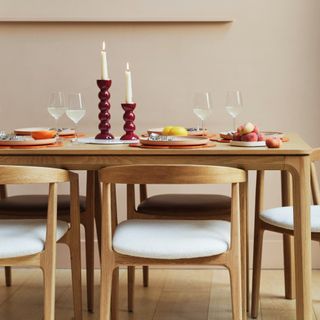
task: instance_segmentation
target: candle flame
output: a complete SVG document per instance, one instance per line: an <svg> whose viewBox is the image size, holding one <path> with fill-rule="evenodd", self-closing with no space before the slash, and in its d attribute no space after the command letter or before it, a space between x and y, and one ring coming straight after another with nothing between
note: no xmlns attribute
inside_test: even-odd
<svg viewBox="0 0 320 320"><path fill-rule="evenodd" d="M127 62L126 65L126 69L129 70L130 70L129 66L129 62Z"/></svg>
<svg viewBox="0 0 320 320"><path fill-rule="evenodd" d="M106 47L105 41L103 41L102 44L102 50L105 51Z"/></svg>

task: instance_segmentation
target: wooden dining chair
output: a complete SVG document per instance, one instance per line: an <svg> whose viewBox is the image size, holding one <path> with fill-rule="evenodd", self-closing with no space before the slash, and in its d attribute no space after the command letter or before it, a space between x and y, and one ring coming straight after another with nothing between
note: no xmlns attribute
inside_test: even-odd
<svg viewBox="0 0 320 320"><path fill-rule="evenodd" d="M40 267L43 272L44 278L44 320L54 320L55 308L55 279L56 257L56 243L63 243L69 246L70 251L72 275L73 297L75 319L82 320L81 277L80 237L79 202L79 192L78 175L74 173L59 169L35 167L7 166L0 166L0 184L4 185L11 184L49 184L49 189L47 209L47 217L44 219L2 219L0 222L0 266L35 266ZM71 196L70 213L70 223L63 221L57 219L57 183L70 182L70 192Z"/></svg>
<svg viewBox="0 0 320 320"><path fill-rule="evenodd" d="M6 185L1 184L0 187L0 222L4 219L44 219L47 215L48 196L39 194L8 196ZM86 272L87 292L87 305L88 311L93 312L94 308L94 205L91 197L80 196L80 223L83 225L85 233ZM57 209L58 211L58 219L70 223L70 207L71 199L69 195L58 195ZM87 174L87 195L91 192L94 182L94 172L88 171ZM12 285L12 279L11 268L8 266L5 267L5 279L7 287Z"/></svg>
<svg viewBox="0 0 320 320"><path fill-rule="evenodd" d="M117 297L115 297L117 284L112 284L112 280L117 281L118 277L114 275L120 265L132 266L155 265L200 265L204 266L223 265L229 269L231 281L233 320L242 320L243 312L241 295L240 224L239 185L246 184L246 172L240 169L210 166L174 165L130 165L108 167L100 170L100 180L103 186L102 209L102 230L100 320L109 320L111 308L115 313ZM152 219L128 219L118 224L117 217L111 209L111 184L118 184L223 184L232 184L231 189L232 196L231 207L231 222L223 220L192 220L178 219L174 220ZM245 215L245 212L241 211L241 215ZM114 295L111 294L113 288Z"/></svg>
<svg viewBox="0 0 320 320"><path fill-rule="evenodd" d="M146 184L139 184L140 198L140 203L136 207L135 198L135 185L127 185L127 192L128 198L127 205L127 211L128 219L184 219L223 220L230 221L231 217L231 197L219 194L188 194L184 193L164 194L160 194L148 196ZM132 312L134 308L134 296L135 270L135 266L128 266L128 310ZM143 266L143 283L144 287L148 287L149 283L149 266Z"/></svg>
<svg viewBox="0 0 320 320"><path fill-rule="evenodd" d="M293 236L294 222L293 207L291 206L277 207L269 209L264 209L264 181L265 171L257 171L256 194L255 220L254 231L254 240L253 263L252 290L251 318L257 318L259 309L260 284L262 259L263 237L265 231L269 231L279 233L286 235ZM310 170L311 178L311 187L313 204L310 209L311 223L311 239L320 242L320 190L315 166L314 162L320 160L320 149L315 149L311 155L311 161L312 161ZM288 183L291 187L288 191L288 198L292 198L292 184Z"/></svg>

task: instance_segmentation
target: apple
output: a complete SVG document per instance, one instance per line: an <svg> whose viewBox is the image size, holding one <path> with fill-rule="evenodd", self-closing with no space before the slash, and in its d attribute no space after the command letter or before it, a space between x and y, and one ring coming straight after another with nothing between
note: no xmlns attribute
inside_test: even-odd
<svg viewBox="0 0 320 320"><path fill-rule="evenodd" d="M258 136L255 132L251 132L246 134L245 134L241 136L241 141L251 142L255 142L258 141Z"/></svg>
<svg viewBox="0 0 320 320"><path fill-rule="evenodd" d="M237 129L237 133L239 133L241 135L244 128L243 124L242 126L241 124Z"/></svg>
<svg viewBox="0 0 320 320"><path fill-rule="evenodd" d="M255 125L253 132L255 132L258 136L260 132L258 127Z"/></svg>
<svg viewBox="0 0 320 320"><path fill-rule="evenodd" d="M263 133L259 133L258 136L258 141L265 141L266 139L265 135Z"/></svg>
<svg viewBox="0 0 320 320"><path fill-rule="evenodd" d="M268 148L280 148L280 147L282 143L281 139L277 137L270 137L266 139L266 144Z"/></svg>
<svg viewBox="0 0 320 320"><path fill-rule="evenodd" d="M241 136L239 132L237 132L233 134L232 140L235 141L241 141Z"/></svg>
<svg viewBox="0 0 320 320"><path fill-rule="evenodd" d="M249 122L245 124L242 130L241 134L244 135L250 133L254 131L255 127L252 123Z"/></svg>

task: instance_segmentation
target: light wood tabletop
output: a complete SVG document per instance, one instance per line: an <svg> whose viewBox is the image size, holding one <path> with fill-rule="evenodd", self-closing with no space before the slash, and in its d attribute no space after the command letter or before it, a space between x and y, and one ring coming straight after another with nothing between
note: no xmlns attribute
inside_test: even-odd
<svg viewBox="0 0 320 320"><path fill-rule="evenodd" d="M88 196L96 200L96 207L95 211L98 235L100 240L101 212L99 205L99 188L96 171L105 166L126 164L198 164L231 166L249 170L279 170L291 172L293 182L294 234L295 265L296 271L295 275L296 287L296 309L297 319L312 320L311 287L311 247L310 214L310 154L313 149L296 134L289 133L285 135L290 140L282 144L280 149L271 149L264 147L235 147L225 143L216 142L215 146L206 148L182 149L156 149L132 147L124 145L111 145L73 144L66 142L64 146L58 147L19 149L0 148L0 164L19 165L49 166L77 170L88 170L88 174L95 180L96 188L92 188L92 192ZM242 235L242 256L246 257L246 240ZM247 221L241 221L241 233L246 235ZM246 270L246 259L242 258L242 270ZM247 190L242 190L242 198L247 199ZM243 274L244 280L247 275ZM244 284L243 293L246 289Z"/></svg>

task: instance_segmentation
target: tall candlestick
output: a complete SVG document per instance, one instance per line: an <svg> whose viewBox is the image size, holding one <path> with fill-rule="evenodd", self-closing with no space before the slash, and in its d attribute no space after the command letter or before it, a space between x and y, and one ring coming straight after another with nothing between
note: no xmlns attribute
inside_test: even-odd
<svg viewBox="0 0 320 320"><path fill-rule="evenodd" d="M102 44L101 59L101 79L104 80L109 80L108 68L107 57L105 49L106 45L104 40Z"/></svg>
<svg viewBox="0 0 320 320"><path fill-rule="evenodd" d="M126 86L126 100L125 98L126 103L133 103L132 92L132 83L131 72L129 67L129 63L127 62L125 74Z"/></svg>

